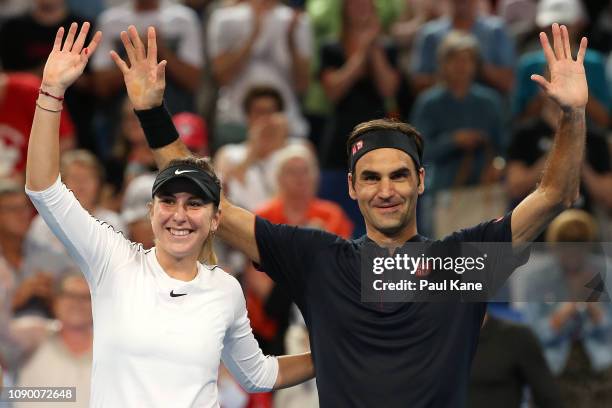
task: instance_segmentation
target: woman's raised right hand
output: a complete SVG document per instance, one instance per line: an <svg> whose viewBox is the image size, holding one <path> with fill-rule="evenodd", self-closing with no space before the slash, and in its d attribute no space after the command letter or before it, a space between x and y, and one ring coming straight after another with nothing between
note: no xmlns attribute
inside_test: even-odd
<svg viewBox="0 0 612 408"><path fill-rule="evenodd" d="M100 42L103 33L98 31L94 36L88 46L84 48L85 40L90 27L90 23L84 22L75 41L78 25L72 22L62 46L62 42L64 35L64 28L60 27L57 32L52 50L48 58L44 68L42 82L42 89L56 96L62 96L67 88L75 82L82 73L88 61Z"/></svg>
<svg viewBox="0 0 612 408"><path fill-rule="evenodd" d="M157 45L155 29L150 26L147 31L147 48L146 53L143 42L142 42L135 27L132 25L128 27L128 32L121 32L121 39L125 48L129 62L129 66L115 51L111 51L111 57L123 74L129 98L135 110L142 110L156 107L162 104L165 87L165 71L166 61L157 62Z"/></svg>

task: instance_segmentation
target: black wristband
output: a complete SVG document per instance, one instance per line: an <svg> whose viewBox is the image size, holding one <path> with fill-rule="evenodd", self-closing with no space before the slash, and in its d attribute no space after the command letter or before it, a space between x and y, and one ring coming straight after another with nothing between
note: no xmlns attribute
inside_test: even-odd
<svg viewBox="0 0 612 408"><path fill-rule="evenodd" d="M175 127L170 114L163 102L162 105L150 109L140 110L134 110L135 113L145 134L149 147L153 149L161 148L170 144L178 139L179 135Z"/></svg>

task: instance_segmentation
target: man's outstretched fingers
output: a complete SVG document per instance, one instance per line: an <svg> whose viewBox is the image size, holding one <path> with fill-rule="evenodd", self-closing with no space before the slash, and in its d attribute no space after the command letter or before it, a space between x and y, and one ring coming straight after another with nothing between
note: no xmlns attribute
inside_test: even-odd
<svg viewBox="0 0 612 408"><path fill-rule="evenodd" d="M160 62L157 67L157 79L160 80L165 79L165 69L168 61L164 60Z"/></svg>
<svg viewBox="0 0 612 408"><path fill-rule="evenodd" d="M144 46L141 40L137 30L132 24L128 28L128 33L131 41L134 45L136 58L139 60L145 59L145 55Z"/></svg>
<svg viewBox="0 0 612 408"><path fill-rule="evenodd" d="M532 76L531 74L531 79L539 85L544 91L548 91L549 86L550 84L543 76L535 74L533 74Z"/></svg>
<svg viewBox="0 0 612 408"><path fill-rule="evenodd" d="M561 31L559 26L556 22L552 25L553 47L555 54L557 60L564 59L565 57L565 52L563 48L562 40L561 35Z"/></svg>
<svg viewBox="0 0 612 408"><path fill-rule="evenodd" d="M582 37L580 44L580 45L577 56L577 61L582 64L584 63L584 59L588 43L588 41L586 37Z"/></svg>
<svg viewBox="0 0 612 408"><path fill-rule="evenodd" d="M555 60L556 62L556 58L550 44L549 40L547 36L544 32L541 32L539 36L541 45L548 65L549 66L554 63Z"/></svg>
<svg viewBox="0 0 612 408"><path fill-rule="evenodd" d="M150 64L154 64L157 63L157 52L156 33L154 27L149 27L147 31L147 58Z"/></svg>
<svg viewBox="0 0 612 408"><path fill-rule="evenodd" d="M561 31L563 42L564 50L566 58L570 59L574 59L573 58L571 51L571 47L568 30L566 26L564 25L562 26L561 27Z"/></svg>

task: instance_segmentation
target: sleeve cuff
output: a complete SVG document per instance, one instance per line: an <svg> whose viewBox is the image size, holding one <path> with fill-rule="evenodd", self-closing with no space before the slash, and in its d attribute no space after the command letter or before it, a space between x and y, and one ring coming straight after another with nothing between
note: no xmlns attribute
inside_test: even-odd
<svg viewBox="0 0 612 408"><path fill-rule="evenodd" d="M39 191L31 190L26 187L25 188L25 192L28 196L33 197L43 197L48 196L58 189L59 189L62 184L61 177L59 174L56 180L56 181L46 188L42 190Z"/></svg>

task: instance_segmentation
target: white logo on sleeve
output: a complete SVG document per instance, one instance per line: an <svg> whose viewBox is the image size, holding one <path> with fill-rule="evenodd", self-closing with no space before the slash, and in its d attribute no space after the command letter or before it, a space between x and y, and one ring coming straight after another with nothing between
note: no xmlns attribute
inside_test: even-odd
<svg viewBox="0 0 612 408"><path fill-rule="evenodd" d="M197 170L177 170L179 169L175 170L175 175L179 175L184 173L193 172L197 172Z"/></svg>

